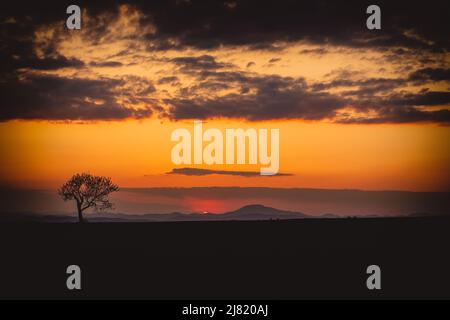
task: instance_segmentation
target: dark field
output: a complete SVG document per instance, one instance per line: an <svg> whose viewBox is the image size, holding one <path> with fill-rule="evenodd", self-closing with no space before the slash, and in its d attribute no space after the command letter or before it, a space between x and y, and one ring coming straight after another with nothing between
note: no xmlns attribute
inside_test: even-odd
<svg viewBox="0 0 450 320"><path fill-rule="evenodd" d="M0 298L122 298L281 299L316 298L450 298L450 219L446 217L430 218L318 219L244 222L240 221L218 222L124 223L51 224L47 223L0 223ZM78 264L82 270L82 291L66 290L66 266ZM380 265L382 290L370 292L366 287L366 267L372 264Z"/></svg>

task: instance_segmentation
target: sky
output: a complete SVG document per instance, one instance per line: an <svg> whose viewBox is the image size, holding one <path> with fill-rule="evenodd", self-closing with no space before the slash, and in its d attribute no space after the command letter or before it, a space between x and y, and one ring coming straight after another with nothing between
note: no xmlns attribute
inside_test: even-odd
<svg viewBox="0 0 450 320"><path fill-rule="evenodd" d="M0 74L0 184L9 187L54 190L74 173L83 172L109 176L122 188L239 186L246 187L351 189L373 190L450 191L450 99L449 10L447 1L430 1L425 5L403 1L377 2L382 11L382 30L368 30L365 23L367 2L361 1L198 1L179 0L175 1L77 1L82 10L81 30L68 30L65 25L67 1L42 1L31 4L18 1L2 3L0 13ZM174 144L170 139L172 131L178 128L192 130L194 120L202 120L204 128L280 129L280 175L269 177L247 174L259 170L259 165L174 166L169 155Z"/></svg>

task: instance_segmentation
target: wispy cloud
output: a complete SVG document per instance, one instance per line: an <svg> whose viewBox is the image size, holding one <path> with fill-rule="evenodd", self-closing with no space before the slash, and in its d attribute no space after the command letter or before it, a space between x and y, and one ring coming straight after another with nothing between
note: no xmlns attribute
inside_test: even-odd
<svg viewBox="0 0 450 320"><path fill-rule="evenodd" d="M175 168L165 174L178 174L183 175L200 176L216 174L221 175L230 175L248 177L255 177L259 176L263 177L284 176L291 176L294 174L286 173L279 173L275 175L269 176L261 176L260 171L238 171L216 170L205 169L193 168Z"/></svg>

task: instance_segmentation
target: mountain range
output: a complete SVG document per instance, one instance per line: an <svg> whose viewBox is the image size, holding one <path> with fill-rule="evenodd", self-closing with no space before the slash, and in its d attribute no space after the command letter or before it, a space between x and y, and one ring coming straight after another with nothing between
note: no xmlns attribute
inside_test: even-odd
<svg viewBox="0 0 450 320"><path fill-rule="evenodd" d="M85 217L89 222L159 222L182 221L237 221L274 220L305 219L303 218L338 218L339 216L331 214L326 214L319 216L312 216L299 212L282 210L257 204L243 206L236 210L223 213L184 213L176 212L164 214L152 214L132 215L120 213L98 213L86 214ZM76 215L72 216L57 214L14 213L13 213L4 213L0 215L0 222L77 222Z"/></svg>

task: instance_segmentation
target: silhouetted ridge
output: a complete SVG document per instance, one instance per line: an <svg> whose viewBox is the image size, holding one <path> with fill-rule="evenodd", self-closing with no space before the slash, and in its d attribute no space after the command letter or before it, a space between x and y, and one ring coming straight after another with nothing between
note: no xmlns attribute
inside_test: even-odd
<svg viewBox="0 0 450 320"><path fill-rule="evenodd" d="M257 204L253 204L244 206L234 211L218 214L210 213L206 214L194 213L182 213L176 212L164 214L150 214L134 215L119 213L112 213L90 214L86 215L86 219L91 222L129 222L184 221L211 221L234 220L266 220L289 219L299 219L313 217L299 212L281 210ZM0 215L0 221L8 221L59 222L75 222L74 216L66 215L42 215L30 213L13 213L9 214L4 214Z"/></svg>
<svg viewBox="0 0 450 320"><path fill-rule="evenodd" d="M254 220L261 219L296 219L310 217L307 215L299 212L287 211L261 205L257 204L253 204L244 206L234 211L222 214L223 216Z"/></svg>

